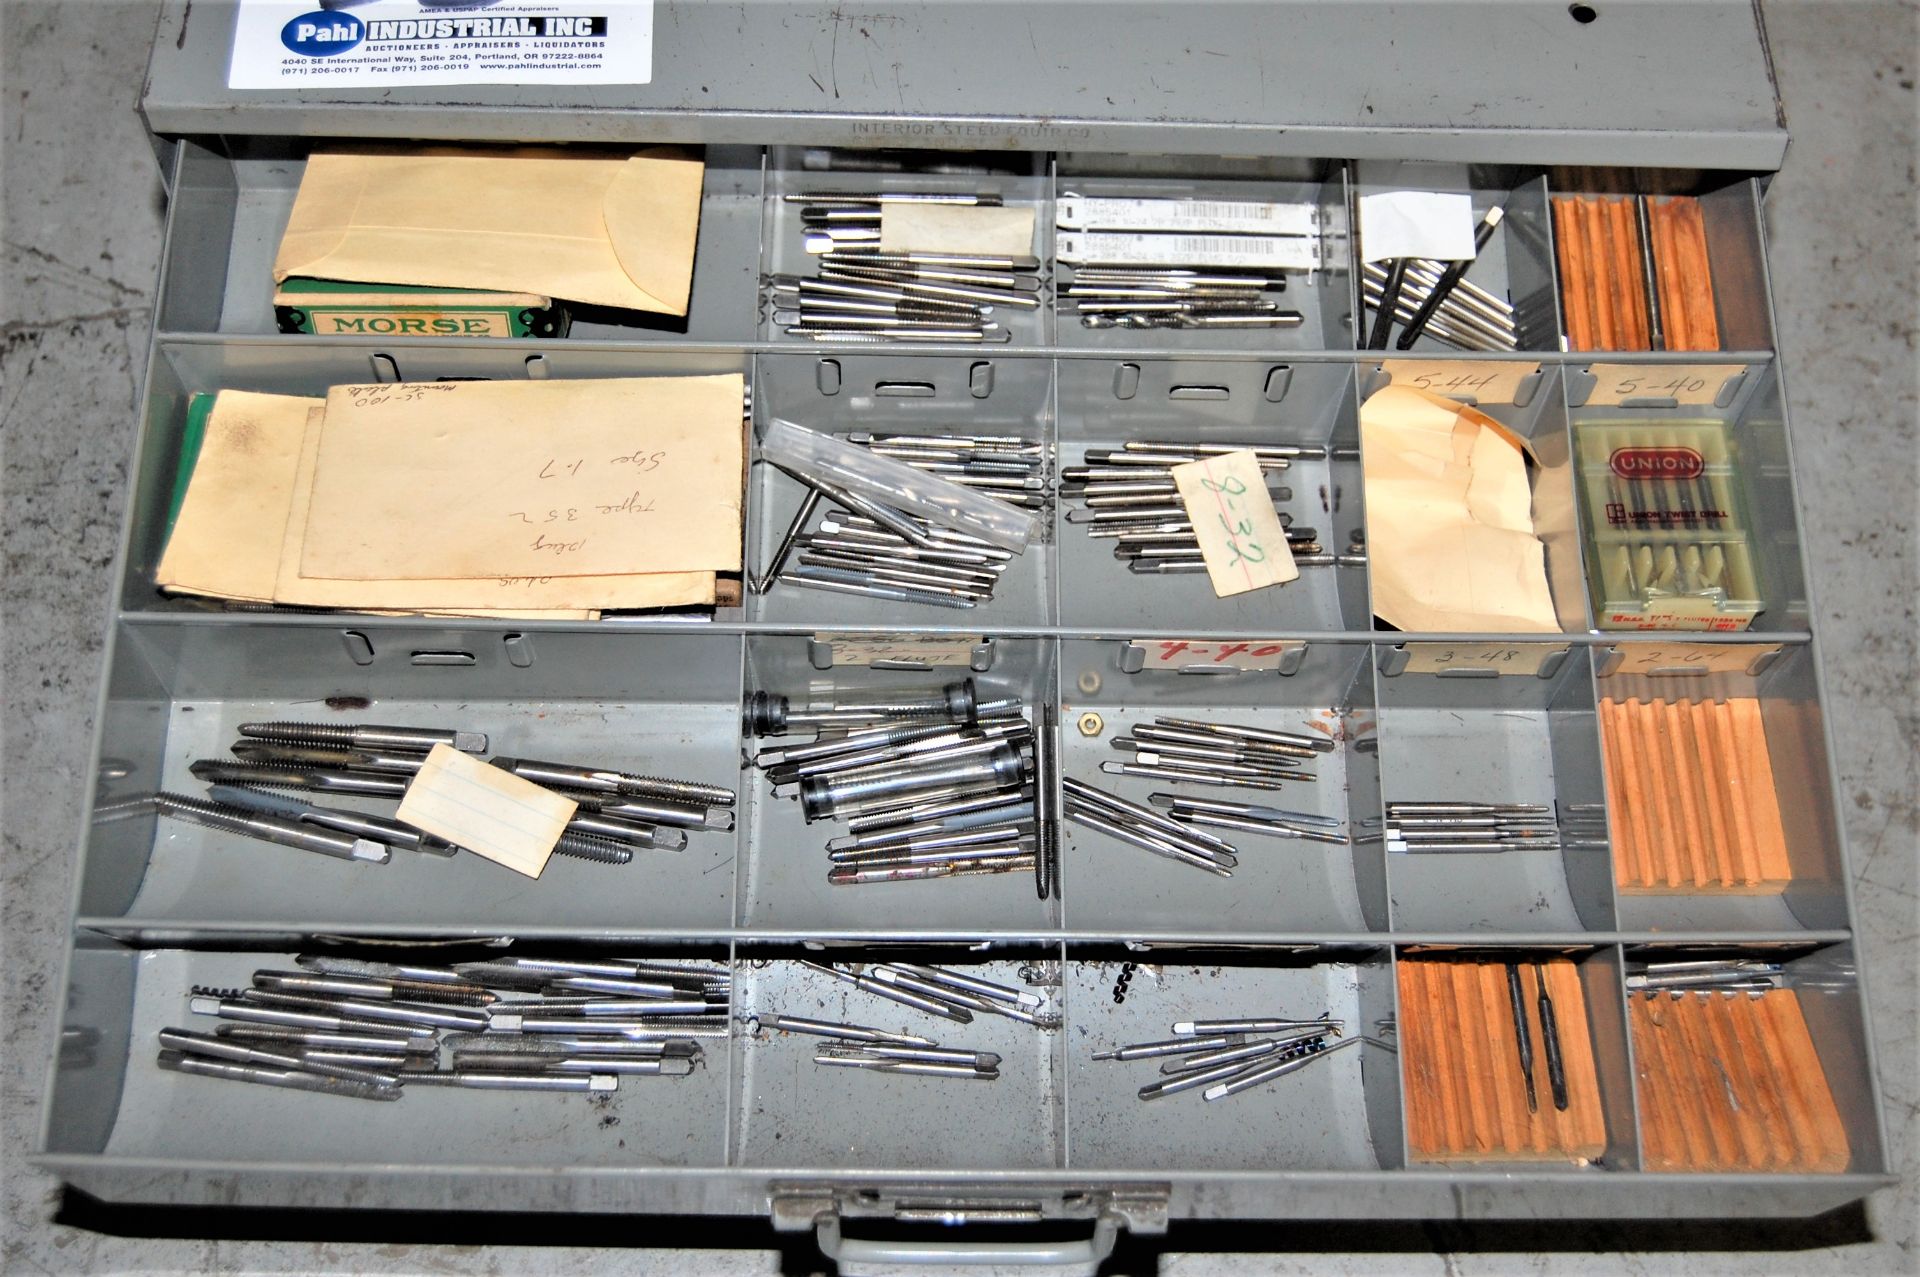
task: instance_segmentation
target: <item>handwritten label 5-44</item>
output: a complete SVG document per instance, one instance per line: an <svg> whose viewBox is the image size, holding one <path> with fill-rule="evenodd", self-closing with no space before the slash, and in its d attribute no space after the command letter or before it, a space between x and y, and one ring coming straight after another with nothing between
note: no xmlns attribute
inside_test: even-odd
<svg viewBox="0 0 1920 1277"><path fill-rule="evenodd" d="M1393 384L1410 386L1451 398L1467 400L1482 404L1510 404L1515 401L1521 384L1540 369L1539 361L1438 360L1387 359L1380 365Z"/></svg>
<svg viewBox="0 0 1920 1277"><path fill-rule="evenodd" d="M1226 597L1294 580L1299 574L1254 452L1243 449L1172 467L1171 472L1194 529L1215 595Z"/></svg>

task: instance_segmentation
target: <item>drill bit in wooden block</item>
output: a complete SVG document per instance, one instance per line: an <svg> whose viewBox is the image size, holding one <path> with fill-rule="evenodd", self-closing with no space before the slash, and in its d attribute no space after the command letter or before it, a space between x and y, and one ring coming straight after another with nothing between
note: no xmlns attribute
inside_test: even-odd
<svg viewBox="0 0 1920 1277"><path fill-rule="evenodd" d="M1721 348L1709 261L1704 217L1698 201L1687 197L1648 198L1651 234L1663 317L1666 321L1665 349L1715 351Z"/></svg>
<svg viewBox="0 0 1920 1277"><path fill-rule="evenodd" d="M1556 196L1551 202L1567 341L1571 350L1719 350L1720 342L1703 214L1698 201L1690 197ZM1648 270L1638 226L1643 208L1653 260ZM1660 341L1655 345L1653 318L1656 307L1661 323Z"/></svg>
<svg viewBox="0 0 1920 1277"><path fill-rule="evenodd" d="M1534 1083L1531 1104L1505 962L1427 956L1403 958L1399 964L1401 1053L1406 1074L1409 1151L1413 1160L1431 1162L1533 1161L1589 1162L1605 1152L1606 1134L1583 988L1573 962L1563 959L1518 965ZM1543 973L1554 1033L1542 1022L1540 977Z"/></svg>
<svg viewBox="0 0 1920 1277"><path fill-rule="evenodd" d="M1848 1138L1793 989L1778 989L1757 995L1715 992L1653 993L1629 998L1629 1020L1637 1065L1644 1169L1651 1171L1838 1173L1851 1161Z"/></svg>
<svg viewBox="0 0 1920 1277"><path fill-rule="evenodd" d="M1792 878L1776 786L1758 703L1753 697L1720 701L1602 700L1599 704L1617 887L1626 894L1728 893L1766 895L1782 891Z"/></svg>

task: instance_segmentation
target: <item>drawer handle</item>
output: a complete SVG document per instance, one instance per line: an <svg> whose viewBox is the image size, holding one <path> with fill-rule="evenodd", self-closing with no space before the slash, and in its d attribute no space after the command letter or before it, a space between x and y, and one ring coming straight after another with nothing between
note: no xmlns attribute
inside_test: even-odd
<svg viewBox="0 0 1920 1277"><path fill-rule="evenodd" d="M477 658L472 652L461 650L414 650L411 656L411 664L417 666L472 666L477 664Z"/></svg>
<svg viewBox="0 0 1920 1277"><path fill-rule="evenodd" d="M1171 386L1168 393L1170 399L1179 400L1207 400L1222 401L1230 399L1230 391L1227 386L1216 384L1181 384Z"/></svg>
<svg viewBox="0 0 1920 1277"><path fill-rule="evenodd" d="M977 1268L999 1266L1041 1269L1062 1277L1072 1273L1092 1277L1115 1247L1119 1228L1119 1217L1105 1212L1095 1219L1092 1235L1085 1239L1049 1242L971 1242L932 1239L926 1241L853 1239L842 1236L840 1215L828 1211L816 1221L816 1241L823 1255L837 1263L841 1277L875 1277L907 1269L944 1266Z"/></svg>
<svg viewBox="0 0 1920 1277"><path fill-rule="evenodd" d="M933 397L936 392L934 383L925 381L880 381L875 383L874 392L877 396L888 397L914 397L918 398Z"/></svg>

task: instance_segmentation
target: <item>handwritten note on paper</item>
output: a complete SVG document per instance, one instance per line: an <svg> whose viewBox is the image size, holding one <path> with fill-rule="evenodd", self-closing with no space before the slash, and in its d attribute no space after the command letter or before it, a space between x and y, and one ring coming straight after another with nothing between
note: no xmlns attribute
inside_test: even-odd
<svg viewBox="0 0 1920 1277"><path fill-rule="evenodd" d="M1293 580L1300 575L1253 451L1239 450L1172 467L1173 477L1192 524L1216 596L1226 597Z"/></svg>
<svg viewBox="0 0 1920 1277"><path fill-rule="evenodd" d="M311 500L311 490L325 414L323 406L311 409L283 537L273 598L277 603L368 611L387 609L541 619L540 613L550 613L549 619L595 619L580 610L709 604L715 597L715 575L708 572L597 576L502 577L474 579L343 580L299 576Z"/></svg>
<svg viewBox="0 0 1920 1277"><path fill-rule="evenodd" d="M575 802L445 745L436 745L409 785L396 814L398 819L530 877L539 877L560 835L578 806Z"/></svg>
<svg viewBox="0 0 1920 1277"><path fill-rule="evenodd" d="M335 387L329 392L299 572L304 577L374 580L533 577L739 570L741 561L743 377L731 376L563 381L423 383Z"/></svg>

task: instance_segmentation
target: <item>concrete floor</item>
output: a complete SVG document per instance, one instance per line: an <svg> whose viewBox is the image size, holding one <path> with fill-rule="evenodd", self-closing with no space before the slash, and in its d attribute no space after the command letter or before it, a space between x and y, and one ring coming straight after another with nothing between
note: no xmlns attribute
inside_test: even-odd
<svg viewBox="0 0 1920 1277"><path fill-rule="evenodd" d="M23 1162L34 1141L52 1025L52 987L70 901L77 776L85 765L110 567L116 549L164 211L151 154L133 108L153 20L151 4L0 1L0 45L4 45L4 354L0 356L0 445L5 455L5 835L0 867L6 1025L0 1036L0 1169L4 1169L1 1272L736 1273L779 1270L776 1254L629 1249L630 1233L598 1228L591 1238L622 1250L506 1243L587 1241L549 1226L398 1221L373 1240L348 1242L338 1221L307 1222L293 1237L228 1221L87 1212ZM1916 1050L1916 952L1920 952L1916 785L1920 706L1915 697L1916 452L1916 72L1920 72L1916 4L1774 2L1764 6L1795 144L1768 200L1772 259L1809 554L1822 603L1823 650L1890 1136L1904 1183L1858 1211L1787 1225L1270 1227L1174 1237L1174 1244L1232 1253L1166 1255L1160 1271L1179 1274L1661 1272L1684 1266L1692 1273L1920 1273L1915 1158L1920 1136L1920 1051ZM1151 1272L1152 1257L1136 1250L1121 1269Z"/></svg>

